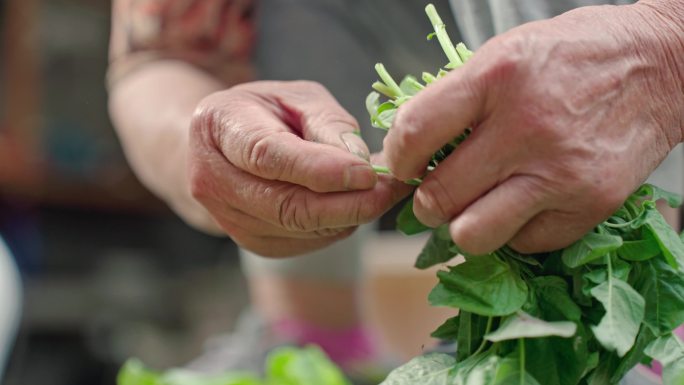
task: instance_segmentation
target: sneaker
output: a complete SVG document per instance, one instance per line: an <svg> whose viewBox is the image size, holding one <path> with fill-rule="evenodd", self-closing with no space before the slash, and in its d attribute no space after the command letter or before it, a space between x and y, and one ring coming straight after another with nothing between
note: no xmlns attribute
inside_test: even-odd
<svg viewBox="0 0 684 385"><path fill-rule="evenodd" d="M263 375L265 362L269 353L274 349L279 347L296 345L275 334L264 320L254 312L246 309L239 317L234 332L210 338L205 344L204 351L200 356L185 365L185 369L208 374L219 374L229 372L247 372ZM394 366L374 360L370 362L357 362L347 363L342 369L353 385L375 385L381 382Z"/></svg>
<svg viewBox="0 0 684 385"><path fill-rule="evenodd" d="M270 330L265 321L251 310L244 310L238 319L233 333L212 337L205 342L204 352L185 366L187 369L209 374L217 374L234 371L241 371L262 374L264 369L264 363L269 352L276 347L286 345L285 341L280 341Z"/></svg>

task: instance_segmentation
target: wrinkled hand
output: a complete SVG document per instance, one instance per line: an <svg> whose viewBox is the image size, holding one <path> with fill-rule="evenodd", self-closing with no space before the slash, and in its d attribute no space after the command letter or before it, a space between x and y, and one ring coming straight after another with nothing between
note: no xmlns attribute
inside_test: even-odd
<svg viewBox="0 0 684 385"><path fill-rule="evenodd" d="M507 244L522 252L541 252L567 246L613 213L682 138L682 84L673 65L676 57L667 45L664 36L677 28L649 8L636 5L624 7L593 7L581 8L551 20L527 24L489 41L467 64L425 90L401 107L384 144L390 170L402 180L421 176L431 155L445 143L456 137L467 127L473 127L473 134L426 178L415 194L414 211L419 220L432 227L449 222L452 239L464 250L473 253L486 253Z"/></svg>
<svg viewBox="0 0 684 385"><path fill-rule="evenodd" d="M309 82L254 82L211 95L200 103L193 119L191 134L190 172L193 196L209 211L221 228L241 246L266 256L283 256L299 254L321 248L350 235L358 225L376 219L410 191L408 187L390 177L378 177L369 165L369 150L357 134L359 129L356 122L321 85Z"/></svg>

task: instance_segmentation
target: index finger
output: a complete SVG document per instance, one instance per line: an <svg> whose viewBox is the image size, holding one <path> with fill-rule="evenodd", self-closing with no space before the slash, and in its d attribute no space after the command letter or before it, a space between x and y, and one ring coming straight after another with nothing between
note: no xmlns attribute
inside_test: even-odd
<svg viewBox="0 0 684 385"><path fill-rule="evenodd" d="M316 192L335 192L371 189L377 181L377 177L368 161L337 145L306 140L293 127L292 117L282 115L288 113L253 95L235 94L216 95L204 101L193 120L193 139L202 142L205 147L213 147L224 156L227 161L248 173L264 179L286 182L305 187ZM338 131L338 136L344 132L354 133L354 126L349 126L346 131Z"/></svg>
<svg viewBox="0 0 684 385"><path fill-rule="evenodd" d="M384 141L384 151L393 174L402 181L423 176L427 165L433 154L476 122L483 108L484 96L479 86L467 76L468 64L427 87L399 108L396 118Z"/></svg>

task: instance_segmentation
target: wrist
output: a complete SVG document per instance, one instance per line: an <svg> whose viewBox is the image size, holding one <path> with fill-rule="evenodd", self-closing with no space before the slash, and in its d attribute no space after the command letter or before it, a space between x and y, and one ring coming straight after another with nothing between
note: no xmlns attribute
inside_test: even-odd
<svg viewBox="0 0 684 385"><path fill-rule="evenodd" d="M635 37L642 56L648 57L652 63L656 66L658 75L657 98L662 98L671 116L664 123L668 132L672 134L671 142L675 144L684 141L684 0L641 0L631 8L637 12L639 23L630 23L631 35Z"/></svg>

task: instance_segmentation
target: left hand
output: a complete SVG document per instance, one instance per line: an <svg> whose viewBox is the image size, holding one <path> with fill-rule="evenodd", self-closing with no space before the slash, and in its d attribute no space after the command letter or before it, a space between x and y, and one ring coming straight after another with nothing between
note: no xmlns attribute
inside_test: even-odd
<svg viewBox="0 0 684 385"><path fill-rule="evenodd" d="M614 212L682 138L684 97L683 71L676 62L684 39L684 28L644 2L632 6L580 8L550 20L527 24L491 40L477 52L467 64L426 89L400 108L395 123L383 143L390 168L401 181L422 176L427 162L433 153L468 127L473 127L473 134L428 176L415 193L414 210L419 220L432 227L449 222L452 238L465 251L475 254L491 252L507 243L522 253L548 251L569 245ZM655 2L666 8L668 2Z"/></svg>

